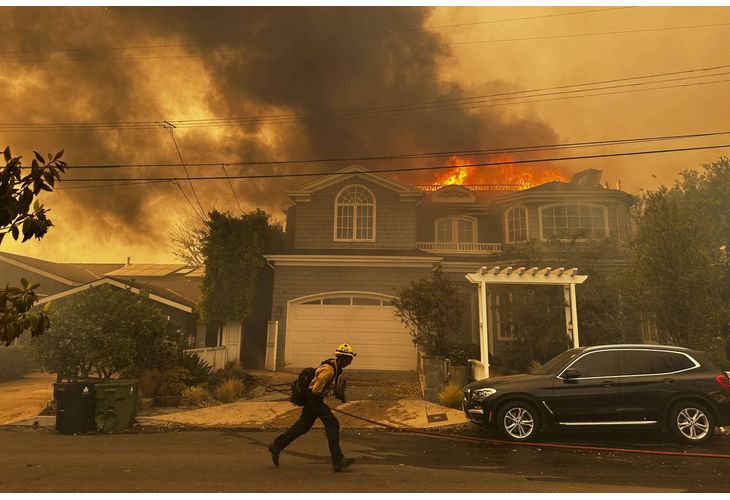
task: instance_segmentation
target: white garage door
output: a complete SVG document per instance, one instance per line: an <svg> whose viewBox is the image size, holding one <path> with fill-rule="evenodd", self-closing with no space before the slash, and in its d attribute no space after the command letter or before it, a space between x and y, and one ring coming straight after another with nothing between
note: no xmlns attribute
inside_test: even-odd
<svg viewBox="0 0 730 500"><path fill-rule="evenodd" d="M416 370L416 350L409 331L393 314L394 308L387 299L370 296L349 296L327 297L290 305L286 337L286 358L289 367L298 368L317 365L322 361L332 356L334 350L341 342L352 344L357 355L351 368L361 370Z"/></svg>

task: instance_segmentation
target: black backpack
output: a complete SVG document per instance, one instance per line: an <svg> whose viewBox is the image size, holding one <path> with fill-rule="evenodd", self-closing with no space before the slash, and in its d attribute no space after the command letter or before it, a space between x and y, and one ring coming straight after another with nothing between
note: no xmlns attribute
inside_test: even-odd
<svg viewBox="0 0 730 500"><path fill-rule="evenodd" d="M302 370L295 381L291 384L291 391L290 402L298 406L304 406L305 402L305 396L315 375L316 369L311 367L309 367Z"/></svg>
<svg viewBox="0 0 730 500"><path fill-rule="evenodd" d="M298 406L305 406L305 397L311 383L314 378L316 372L316 368L309 367L302 370L295 381L291 384L291 391L290 402ZM336 373L335 377L337 377L337 369L335 364L330 360L326 360L320 364L328 364L334 368Z"/></svg>

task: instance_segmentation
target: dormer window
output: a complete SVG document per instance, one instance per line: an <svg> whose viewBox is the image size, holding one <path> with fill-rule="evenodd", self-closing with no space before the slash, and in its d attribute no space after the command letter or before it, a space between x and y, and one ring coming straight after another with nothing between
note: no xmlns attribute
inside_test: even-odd
<svg viewBox="0 0 730 500"><path fill-rule="evenodd" d="M334 237L335 241L375 241L375 198L369 189L361 185L352 185L344 188L337 195L335 203L335 226Z"/></svg>
<svg viewBox="0 0 730 500"><path fill-rule="evenodd" d="M463 217L453 217L438 219L436 222L435 232L436 236L436 242L453 243L475 243L477 240L476 222L474 218Z"/></svg>

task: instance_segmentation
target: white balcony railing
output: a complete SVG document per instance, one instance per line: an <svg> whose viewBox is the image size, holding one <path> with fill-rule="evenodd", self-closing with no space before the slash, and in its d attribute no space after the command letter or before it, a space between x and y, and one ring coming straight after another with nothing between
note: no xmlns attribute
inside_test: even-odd
<svg viewBox="0 0 730 500"><path fill-rule="evenodd" d="M215 369L223 369L227 360L227 352L225 346L220 346L218 347L212 347L198 348L186 350L186 352L194 353L200 358L208 363Z"/></svg>
<svg viewBox="0 0 730 500"><path fill-rule="evenodd" d="M431 253L442 254L470 254L479 255L500 253L503 249L501 243L467 243L459 242L455 243L449 242L418 242L416 247L420 250Z"/></svg>

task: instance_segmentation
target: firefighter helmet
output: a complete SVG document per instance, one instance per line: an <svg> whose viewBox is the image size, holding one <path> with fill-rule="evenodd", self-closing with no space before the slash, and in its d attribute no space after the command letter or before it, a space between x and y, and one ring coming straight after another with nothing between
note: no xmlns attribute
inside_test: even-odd
<svg viewBox="0 0 730 500"><path fill-rule="evenodd" d="M341 343L337 348L334 354L337 356L342 355L346 356L353 357L357 355L353 350L352 346L346 343Z"/></svg>

